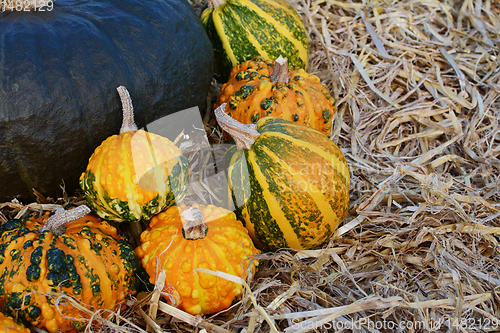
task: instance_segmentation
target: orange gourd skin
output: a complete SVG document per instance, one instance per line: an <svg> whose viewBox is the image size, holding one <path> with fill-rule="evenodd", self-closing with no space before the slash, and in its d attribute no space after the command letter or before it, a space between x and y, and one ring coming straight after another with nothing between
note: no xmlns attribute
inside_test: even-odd
<svg viewBox="0 0 500 333"><path fill-rule="evenodd" d="M0 312L0 333L30 333L30 330L24 326L15 322L12 317L7 316Z"/></svg>
<svg viewBox="0 0 500 333"><path fill-rule="evenodd" d="M117 309L132 295L138 291L139 281L136 276L136 270L141 266L128 242L119 235L116 228L96 217L88 215L67 224L65 232L58 237L50 231L38 232L50 215L47 213L38 218L27 217L20 220L11 220L0 227L0 307L7 314L19 318L25 323L44 329L51 333L58 332L77 332L85 327L86 322L75 320L70 318L89 318L86 314L77 309L69 302L67 297L61 297L57 307L56 302L59 296L64 295L72 298L81 305L93 311L100 309Z"/></svg>
<svg viewBox="0 0 500 333"><path fill-rule="evenodd" d="M218 104L227 103L226 112L234 119L244 124L255 123L260 119L267 116L272 116L292 121L312 127L328 136L332 127L332 117L337 111L335 99L331 96L326 85L321 83L317 76L309 74L303 69L289 71L289 84L281 82L275 83L271 82L270 75L274 67L274 62L257 57L249 61L244 62L234 67L227 83L222 86L218 99Z"/></svg>
<svg viewBox="0 0 500 333"><path fill-rule="evenodd" d="M185 239L183 235L183 223L180 214L188 208L185 204L172 207L152 218L150 225L141 235L141 245L135 249L137 254L150 277L150 282L155 284L155 277L164 269L166 273L166 281L163 291L171 295L167 300L171 304L193 315L204 315L218 312L229 307L235 298L241 296L243 289L242 285L208 274L194 271L195 267L228 273L245 279L248 275L247 267L253 274L256 270L257 262L249 258L259 252L254 246L248 232L232 212L222 208L213 206L194 205L202 211L205 224L209 227L205 238L193 240Z"/></svg>

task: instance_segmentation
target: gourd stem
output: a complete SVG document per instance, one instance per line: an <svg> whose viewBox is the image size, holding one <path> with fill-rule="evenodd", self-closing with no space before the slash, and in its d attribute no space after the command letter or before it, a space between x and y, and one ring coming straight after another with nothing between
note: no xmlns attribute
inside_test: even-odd
<svg viewBox="0 0 500 333"><path fill-rule="evenodd" d="M217 121L222 129L232 136L236 143L238 149L250 149L253 144L260 134L257 130L257 124L243 124L234 119L227 114L225 112L226 103L224 103L214 110Z"/></svg>
<svg viewBox="0 0 500 333"><path fill-rule="evenodd" d="M192 240L202 239L206 236L208 228L204 221L203 214L197 207L193 206L185 210L181 213L181 217L186 221L183 224L183 234L185 239Z"/></svg>
<svg viewBox="0 0 500 333"><path fill-rule="evenodd" d="M208 3L208 8L211 9L216 9L226 1L224 0L209 0Z"/></svg>
<svg viewBox="0 0 500 333"><path fill-rule="evenodd" d="M40 228L39 232L48 231L57 236L61 235L65 232L66 226L69 223L84 217L91 212L90 208L85 205L81 205L76 208L68 210L58 209L55 214L49 217L42 228Z"/></svg>
<svg viewBox="0 0 500 333"><path fill-rule="evenodd" d="M276 59L275 64L273 70L270 74L270 78L271 82L276 84L277 83L281 82L287 84L289 83L289 77L288 64L286 59L281 56L280 56Z"/></svg>
<svg viewBox="0 0 500 333"><path fill-rule="evenodd" d="M123 120L122 125L120 130L120 134L127 132L134 132L138 130L134 120L134 117L132 101L129 93L127 89L123 86L118 86L117 90L120 97L123 108Z"/></svg>

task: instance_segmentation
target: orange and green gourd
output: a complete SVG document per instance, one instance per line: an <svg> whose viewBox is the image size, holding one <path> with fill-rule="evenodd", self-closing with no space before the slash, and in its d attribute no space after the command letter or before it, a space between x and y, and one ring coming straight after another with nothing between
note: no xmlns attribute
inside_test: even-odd
<svg viewBox="0 0 500 333"><path fill-rule="evenodd" d="M8 316L7 316L1 312L0 313L0 333L30 333L30 330L26 327L25 326L14 321L12 317Z"/></svg>
<svg viewBox="0 0 500 333"><path fill-rule="evenodd" d="M281 56L273 62L258 57L234 67L228 82L222 86L218 99L218 104L227 103L225 110L232 118L245 124L255 123L260 119L267 116L273 116L292 121L299 124L307 125L329 136L332 128L332 119L337 110L335 100L330 94L327 86L321 83L319 78L301 69L288 71L288 61Z"/></svg>
<svg viewBox="0 0 500 333"><path fill-rule="evenodd" d="M198 271L195 269L205 269L227 273L243 279L247 278L249 271L255 274L257 262L250 257L259 252L255 247L245 228L232 211L211 205L206 206L195 204L189 207L183 204L172 207L152 218L149 228L141 234L141 245L135 249L137 254L150 277L150 282L154 284L158 275L163 271L166 273L166 281L163 291L169 295L167 302L193 315L204 315L218 312L229 307L235 299L241 296L243 292L242 284L227 280L221 277Z"/></svg>
<svg viewBox="0 0 500 333"><path fill-rule="evenodd" d="M266 117L258 120L256 124L243 124L233 119L224 112L225 103L214 111L219 125L234 138L236 144L228 149L225 156L227 177L232 198L237 210L255 243L258 247L275 251L281 248L291 248L299 250L316 248L329 239L348 213L350 177L347 162L341 150L326 136L320 132L307 126L276 117Z"/></svg>
<svg viewBox="0 0 500 333"><path fill-rule="evenodd" d="M147 220L172 205L186 194L189 177L188 160L169 139L156 134L137 129L134 120L132 103L128 91L121 85L118 90L123 106L123 123L119 135L114 135L106 139L94 152L90 158L85 172L80 176L80 185L86 196L87 204L102 218L118 222Z"/></svg>
<svg viewBox="0 0 500 333"><path fill-rule="evenodd" d="M136 275L141 266L130 244L120 236L116 228L99 218L89 214L90 209L84 205L67 210L61 209L54 213L46 213L37 218L30 216L20 219L13 219L0 226L0 307L5 314L18 318L25 323L45 330L51 333L60 332L76 332L85 328L89 316L78 308L74 304L84 307L93 312L102 309L118 310L130 296L137 293L140 283Z"/></svg>
<svg viewBox="0 0 500 333"><path fill-rule="evenodd" d="M256 56L260 56L267 60L274 60L281 55L287 58L292 69L302 69L308 70L309 42L307 33L303 21L293 7L283 0L208 0L208 8L201 13L201 20L209 38L213 44L215 61L214 72L219 75L219 79L222 83L226 83L233 67Z"/></svg>

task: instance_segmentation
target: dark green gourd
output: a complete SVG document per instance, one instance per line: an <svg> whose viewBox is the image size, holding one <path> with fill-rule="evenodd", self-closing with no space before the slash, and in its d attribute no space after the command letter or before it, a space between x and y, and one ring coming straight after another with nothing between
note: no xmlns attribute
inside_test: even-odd
<svg viewBox="0 0 500 333"><path fill-rule="evenodd" d="M73 194L78 187L78 179L94 149L105 139L114 134L121 123L121 104L116 91L117 86L124 85L134 97L135 119L139 128L172 113L196 106L203 107L213 74L213 49L200 21L186 0L152 0L147 2L134 0L84 1L57 0L52 6L29 11L0 11L0 201L33 199L32 188L47 196L62 196L60 185L63 179L68 193Z"/></svg>

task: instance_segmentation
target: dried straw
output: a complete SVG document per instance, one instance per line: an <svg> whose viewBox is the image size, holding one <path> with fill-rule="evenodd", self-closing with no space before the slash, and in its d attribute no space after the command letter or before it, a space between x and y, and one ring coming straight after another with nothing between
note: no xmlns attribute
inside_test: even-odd
<svg viewBox="0 0 500 333"><path fill-rule="evenodd" d="M448 331L465 332L498 331L500 314L500 165L499 161L500 147L500 2L488 0L335 1L331 0L289 0L303 18L310 37L310 71L326 83L337 100L338 110L331 137L343 150L351 170L351 204L349 216L330 241L321 248L307 251L285 250L258 255L262 265L256 275L249 280L243 298L226 311L203 318L190 316L166 304L156 289L129 302L132 306L114 326L104 322L101 330L116 332L181 332L186 331L229 332L330 332L341 328L348 332L417 332ZM191 161L193 182L185 201L227 205L227 194L217 186L224 182L213 163L223 161L223 147L211 147L209 143L221 143L222 136L209 113L205 120L208 142L202 130L199 137L181 138L176 142ZM36 210L57 209L48 205L7 203L0 206L4 219ZM220 83L214 81L209 101L210 111L220 88ZM192 0L191 4L199 14L204 1Z"/></svg>

